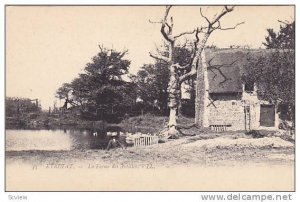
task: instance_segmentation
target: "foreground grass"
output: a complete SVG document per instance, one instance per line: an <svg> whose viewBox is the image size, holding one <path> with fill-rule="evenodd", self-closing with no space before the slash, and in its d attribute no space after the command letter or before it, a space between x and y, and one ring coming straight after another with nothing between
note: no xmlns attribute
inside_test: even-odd
<svg viewBox="0 0 300 202"><path fill-rule="evenodd" d="M219 134L211 133L203 134L191 137L185 137L175 140L171 140L165 143L141 148L128 147L125 149L118 148L109 150L83 150L61 151L14 151L6 152L6 162L9 163L15 162L44 164L59 163L65 164L66 163L104 164L133 162L140 163L150 163L159 167L168 167L184 165L186 166L199 165L214 165L212 166L260 163L279 164L294 164L294 144L290 142L283 140L278 137L254 139L241 133L228 133Z"/></svg>

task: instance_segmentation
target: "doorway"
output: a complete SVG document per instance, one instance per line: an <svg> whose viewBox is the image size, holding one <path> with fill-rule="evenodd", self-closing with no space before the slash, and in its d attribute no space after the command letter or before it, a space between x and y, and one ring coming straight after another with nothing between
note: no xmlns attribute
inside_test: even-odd
<svg viewBox="0 0 300 202"><path fill-rule="evenodd" d="M275 105L261 105L260 110L260 126L270 127L274 127L275 125Z"/></svg>

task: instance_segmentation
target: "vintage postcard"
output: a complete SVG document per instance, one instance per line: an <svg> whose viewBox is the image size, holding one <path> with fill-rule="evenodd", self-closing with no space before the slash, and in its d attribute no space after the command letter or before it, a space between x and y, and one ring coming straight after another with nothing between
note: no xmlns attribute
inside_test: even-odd
<svg viewBox="0 0 300 202"><path fill-rule="evenodd" d="M5 191L295 191L295 6L291 5L155 5L109 5L80 6L38 5L5 5L5 14Z"/></svg>

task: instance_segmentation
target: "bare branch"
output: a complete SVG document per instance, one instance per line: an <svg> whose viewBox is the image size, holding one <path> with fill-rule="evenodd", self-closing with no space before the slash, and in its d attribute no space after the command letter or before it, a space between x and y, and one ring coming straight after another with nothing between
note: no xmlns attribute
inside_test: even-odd
<svg viewBox="0 0 300 202"><path fill-rule="evenodd" d="M197 26L195 37L196 38L195 42L195 45L198 44L199 40L200 42L199 33L201 33L203 28L201 26L200 30Z"/></svg>
<svg viewBox="0 0 300 202"><path fill-rule="evenodd" d="M103 45L98 45L99 48L102 53L103 51Z"/></svg>
<svg viewBox="0 0 300 202"><path fill-rule="evenodd" d="M166 6L165 16L164 17L162 21L161 32L163 36L168 42L173 43L174 43L174 39L171 35L173 27L173 20L171 16L171 22L170 26L167 22L168 15L171 8L171 6ZM166 26L168 27L168 31L166 32L165 28Z"/></svg>
<svg viewBox="0 0 300 202"><path fill-rule="evenodd" d="M191 58L195 58L196 54L197 54L197 50L198 48L197 47L200 40L199 35L199 34L202 30L202 26L199 30L198 26L195 31L195 36L196 40L194 42L194 50L192 54ZM192 59L191 64L193 61Z"/></svg>
<svg viewBox="0 0 300 202"><path fill-rule="evenodd" d="M195 49L192 58L193 58L192 62L187 66L191 66L191 67L190 71L183 75L179 78L180 83L184 82L185 81L191 77L197 74L197 66L199 57L196 57L197 54L199 50L198 49L198 44L200 40L199 35L199 33L201 33L203 29L203 27L199 28L201 29L197 28L195 31L195 35L196 39L194 42L194 47ZM201 52L200 50L199 54ZM200 57L200 54L199 55Z"/></svg>
<svg viewBox="0 0 300 202"><path fill-rule="evenodd" d="M221 28L221 26L220 21L216 22L219 24L216 26L211 25L208 27L208 31L206 32L210 33L214 32L213 31Z"/></svg>
<svg viewBox="0 0 300 202"><path fill-rule="evenodd" d="M188 41L185 37L185 42L184 43L181 47L185 49L187 47Z"/></svg>
<svg viewBox="0 0 300 202"><path fill-rule="evenodd" d="M175 39L187 34L192 34L196 32L196 30L192 30L194 31L189 31L178 34L180 35L174 36Z"/></svg>
<svg viewBox="0 0 300 202"><path fill-rule="evenodd" d="M220 20L222 17L228 13L233 11L234 7L232 7L224 6L224 7L221 13L217 15L215 15L213 20L209 20L205 15L204 16L200 7L200 13L203 18L207 21L208 25L206 28L207 29L206 33L211 34L214 30L219 29L221 29ZM219 24L217 26L213 26L217 23Z"/></svg>
<svg viewBox="0 0 300 202"><path fill-rule="evenodd" d="M228 6L226 5L224 7L226 10L230 12L234 10L233 9L236 7L234 6L230 7L232 8L228 8ZM231 11L229 11L229 10L230 10Z"/></svg>
<svg viewBox="0 0 300 202"><path fill-rule="evenodd" d="M171 35L174 24L173 21L173 17L171 15L170 20L170 24L169 27L170 25L169 29L170 27L169 31Z"/></svg>
<svg viewBox="0 0 300 202"><path fill-rule="evenodd" d="M240 25L244 24L246 22L239 22L241 23L237 23L234 27L222 28L221 26L217 29L222 30L230 30L234 29Z"/></svg>
<svg viewBox="0 0 300 202"><path fill-rule="evenodd" d="M206 20L208 24L212 24L211 23L208 18L204 15L203 16L202 9L200 6L200 15Z"/></svg>
<svg viewBox="0 0 300 202"><path fill-rule="evenodd" d="M170 10L172 6L166 6L166 10L164 18L164 21L166 21Z"/></svg>
<svg viewBox="0 0 300 202"><path fill-rule="evenodd" d="M170 26L167 22L165 23L168 28L168 29L169 34L172 30L171 24Z"/></svg>
<svg viewBox="0 0 300 202"><path fill-rule="evenodd" d="M187 65L187 67L191 67L190 71L183 75L179 77L179 82L181 83L185 81L191 77L197 74L197 66L198 62L197 62L199 58L197 57L196 57L198 50L198 44L200 40L199 35L199 33L201 33L203 29L202 26L201 28L197 28L195 31L195 36L196 40L194 42L194 50L195 48L192 58L194 59L190 62L192 63Z"/></svg>
<svg viewBox="0 0 300 202"><path fill-rule="evenodd" d="M155 55L149 52L150 56L151 57L157 60L161 60L167 63L171 62L170 61L170 59L164 56L160 55Z"/></svg>
<svg viewBox="0 0 300 202"><path fill-rule="evenodd" d="M228 6L224 6L224 8L222 12L211 22L212 25L219 21L222 17L228 13L233 11L234 10L234 6L233 5L230 9Z"/></svg>
<svg viewBox="0 0 300 202"><path fill-rule="evenodd" d="M178 64L180 63L177 63L172 65L173 66L177 69L185 69L191 65L189 64L183 66Z"/></svg>
<svg viewBox="0 0 300 202"><path fill-rule="evenodd" d="M292 24L290 22L286 20L284 21L278 20L278 22L282 23L286 25Z"/></svg>
<svg viewBox="0 0 300 202"><path fill-rule="evenodd" d="M193 76L196 75L197 72L195 68L192 68L189 72L179 77L179 82L181 83Z"/></svg>

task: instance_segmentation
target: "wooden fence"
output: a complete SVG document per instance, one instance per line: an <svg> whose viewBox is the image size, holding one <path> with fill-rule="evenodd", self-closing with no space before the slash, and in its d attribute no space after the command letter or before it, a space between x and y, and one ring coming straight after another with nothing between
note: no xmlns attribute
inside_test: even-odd
<svg viewBox="0 0 300 202"><path fill-rule="evenodd" d="M210 128L212 131L221 132L227 131L229 127L230 129L231 125L210 125Z"/></svg>
<svg viewBox="0 0 300 202"><path fill-rule="evenodd" d="M158 136L141 136L139 137L135 137L134 140L134 147L142 147L147 146L154 145L158 144Z"/></svg>

